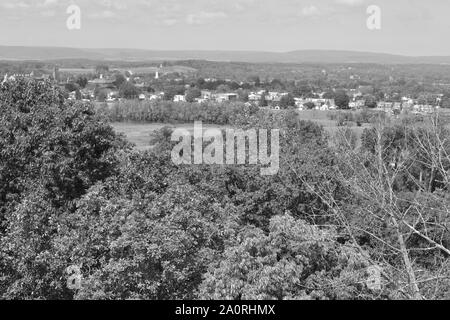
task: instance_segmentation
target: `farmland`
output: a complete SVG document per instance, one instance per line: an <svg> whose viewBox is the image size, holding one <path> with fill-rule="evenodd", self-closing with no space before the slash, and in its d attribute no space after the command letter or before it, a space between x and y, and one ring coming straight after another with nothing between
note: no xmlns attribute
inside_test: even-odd
<svg viewBox="0 0 450 320"><path fill-rule="evenodd" d="M150 141L150 137L152 133L163 128L164 127L192 129L193 123L174 124L172 123L150 123L128 122L113 122L112 125L117 132L125 135L129 141L135 145L136 150L146 150L151 148ZM312 121L324 127L330 136L334 136L339 128L337 125L336 121L328 119L329 112L323 111L315 111L304 111L299 113L299 119ZM352 126L351 128L355 133L359 140L364 130L370 126L367 124L360 127ZM212 128L225 128L228 126L208 124L203 124L203 129Z"/></svg>
<svg viewBox="0 0 450 320"><path fill-rule="evenodd" d="M163 128L163 127L180 128L184 128L188 130L193 130L193 123L180 124L172 125L174 124L152 123L133 123L131 122L125 123L114 122L112 125L116 132L124 134L129 141L135 145L135 149L140 151L149 149L153 146L150 145L150 137L154 132ZM203 129L214 128L226 128L223 126L219 126L203 124Z"/></svg>

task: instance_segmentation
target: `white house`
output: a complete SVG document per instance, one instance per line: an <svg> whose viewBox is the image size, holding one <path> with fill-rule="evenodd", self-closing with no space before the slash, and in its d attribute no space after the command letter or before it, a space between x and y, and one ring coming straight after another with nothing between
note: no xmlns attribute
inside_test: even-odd
<svg viewBox="0 0 450 320"><path fill-rule="evenodd" d="M175 95L173 101L176 102L186 102L186 100L185 95Z"/></svg>

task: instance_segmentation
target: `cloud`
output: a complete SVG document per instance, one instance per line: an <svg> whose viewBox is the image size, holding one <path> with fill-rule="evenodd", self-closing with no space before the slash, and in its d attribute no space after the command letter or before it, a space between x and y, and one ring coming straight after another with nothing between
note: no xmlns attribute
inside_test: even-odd
<svg viewBox="0 0 450 320"><path fill-rule="evenodd" d="M315 6L314 5L310 5L305 7L301 10L300 15L303 16L308 17L320 15L321 13L319 9Z"/></svg>
<svg viewBox="0 0 450 320"><path fill-rule="evenodd" d="M161 24L167 26L172 26L178 23L178 20L176 19L164 19L166 20L162 20Z"/></svg>
<svg viewBox="0 0 450 320"><path fill-rule="evenodd" d="M115 12L108 10L104 10L104 11L93 13L89 15L90 18L97 19L110 19L118 17L118 16Z"/></svg>
<svg viewBox="0 0 450 320"><path fill-rule="evenodd" d="M191 25L200 25L209 23L217 19L223 19L228 17L227 13L221 12L211 12L201 11L201 12L190 14L186 17L186 22Z"/></svg>
<svg viewBox="0 0 450 320"><path fill-rule="evenodd" d="M335 0L336 3L341 5L350 6L354 7L357 6L363 5L366 1L364 0Z"/></svg>

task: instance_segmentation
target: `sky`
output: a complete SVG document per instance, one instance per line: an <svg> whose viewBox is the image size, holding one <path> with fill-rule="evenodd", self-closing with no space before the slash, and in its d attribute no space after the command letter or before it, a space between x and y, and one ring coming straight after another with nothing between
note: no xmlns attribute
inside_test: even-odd
<svg viewBox="0 0 450 320"><path fill-rule="evenodd" d="M409 55L450 55L450 17L450 0L244 0L0 0L0 45L49 46L91 48L130 48L160 50L222 50L273 51L280 52L309 49L367 51ZM69 30L66 23L69 17L66 9L71 5L77 5L81 11L81 29ZM381 30L369 30L366 22L369 17L367 9L371 4L380 7Z"/></svg>

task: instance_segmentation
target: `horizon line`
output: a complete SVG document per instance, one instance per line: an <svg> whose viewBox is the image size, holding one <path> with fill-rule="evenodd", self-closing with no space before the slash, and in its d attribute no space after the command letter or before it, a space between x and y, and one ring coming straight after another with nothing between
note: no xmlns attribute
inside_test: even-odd
<svg viewBox="0 0 450 320"><path fill-rule="evenodd" d="M346 49L316 49L312 48L306 49L297 49L285 51L257 50L247 50L225 49L154 49L130 47L88 47L66 46L33 45L0 45L0 48L4 47L15 48L40 48L65 49L88 50L131 50L142 51L165 52L224 52L247 53L257 53L280 54L285 54L299 52L335 52L350 53L373 54L396 56L401 57L414 58L437 57L450 57L450 53L446 55L441 54L431 55L410 55L406 54L377 51L369 51Z"/></svg>

